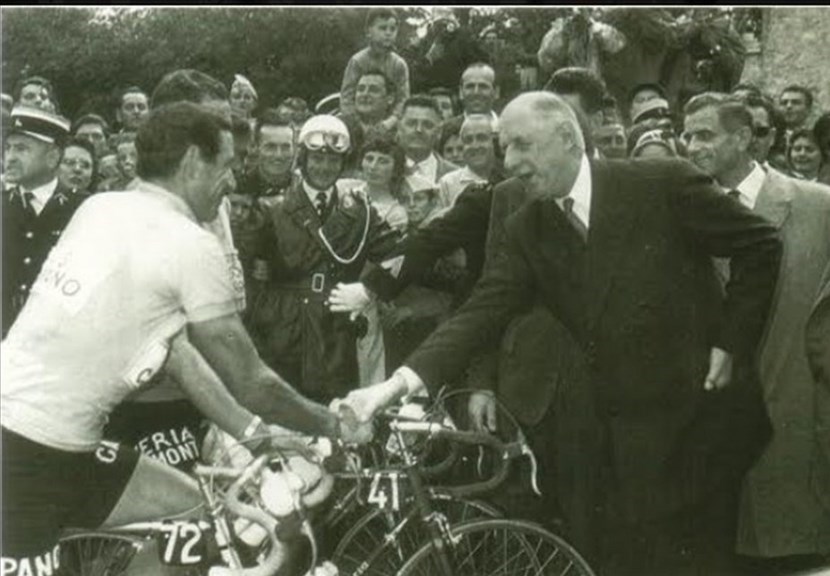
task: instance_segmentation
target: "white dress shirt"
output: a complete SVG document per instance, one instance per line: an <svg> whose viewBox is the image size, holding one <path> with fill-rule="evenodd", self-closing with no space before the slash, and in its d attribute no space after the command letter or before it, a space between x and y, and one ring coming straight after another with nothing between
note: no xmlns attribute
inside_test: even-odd
<svg viewBox="0 0 830 576"><path fill-rule="evenodd" d="M488 180L478 175L468 167L464 167L448 173L441 177L438 183L439 189L439 205L443 208L451 208L460 194L471 184L476 183L484 183Z"/></svg>
<svg viewBox="0 0 830 576"><path fill-rule="evenodd" d="M316 210L317 206L317 196L320 192L324 192L326 195L326 199L327 207L330 202L333 190L333 187L331 187L327 190L323 191L317 189L313 187L304 180L303 179L302 184L303 188L312 205Z"/></svg>
<svg viewBox="0 0 830 576"><path fill-rule="evenodd" d="M591 196L592 192L591 187L592 183L591 179L590 166L587 156L583 154L579 172L575 181L568 195L557 199L556 202L560 209L564 210L564 200L569 197L574 201L572 210L573 214L577 216L588 230L590 226L590 214Z"/></svg>
<svg viewBox="0 0 830 576"><path fill-rule="evenodd" d="M750 209L754 209L758 196L763 185L766 175L765 171L757 162L753 161L753 168L745 178L735 189L740 193L739 200L741 204Z"/></svg>
<svg viewBox="0 0 830 576"><path fill-rule="evenodd" d="M409 158L406 159L406 165L409 170L411 175L417 176L434 184L437 183L438 161L436 156L433 152L428 157L418 163Z"/></svg>
<svg viewBox="0 0 830 576"><path fill-rule="evenodd" d="M21 196L26 203L26 193L30 192L34 195L31 201L31 205L37 215L39 216L57 188L58 183L58 179L56 178L48 183L30 190L26 190L21 185L20 190Z"/></svg>

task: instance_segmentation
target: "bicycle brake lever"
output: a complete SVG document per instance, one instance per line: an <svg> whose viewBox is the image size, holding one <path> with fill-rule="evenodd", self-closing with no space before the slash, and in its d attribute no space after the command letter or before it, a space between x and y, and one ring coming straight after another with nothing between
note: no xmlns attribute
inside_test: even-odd
<svg viewBox="0 0 830 576"><path fill-rule="evenodd" d="M518 438L521 448L521 454L528 457L531 465L531 486L534 493L538 496L542 495L541 491L538 486L538 463L535 454L531 449L523 432L519 428L518 433Z"/></svg>
<svg viewBox="0 0 830 576"><path fill-rule="evenodd" d="M478 446L478 456L476 464L477 472L480 478L484 476L483 470L484 456L484 450L483 446Z"/></svg>

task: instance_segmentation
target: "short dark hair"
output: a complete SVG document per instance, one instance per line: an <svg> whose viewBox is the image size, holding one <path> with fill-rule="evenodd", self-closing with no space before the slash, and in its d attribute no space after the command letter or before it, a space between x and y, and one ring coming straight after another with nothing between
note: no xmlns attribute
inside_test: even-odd
<svg viewBox="0 0 830 576"><path fill-rule="evenodd" d="M410 97L404 101L401 115L403 116L408 108L415 107L424 108L428 108L432 110L438 115L439 119L443 117L436 101L431 96L424 94L417 94Z"/></svg>
<svg viewBox="0 0 830 576"><path fill-rule="evenodd" d="M294 130L290 120L285 118L276 108L266 108L259 116L256 123L256 127L254 133L254 138L256 142L259 142L261 135L262 128L265 126L284 127Z"/></svg>
<svg viewBox="0 0 830 576"><path fill-rule="evenodd" d="M771 98L763 93L750 93L742 99L748 108L762 108L766 111L771 127L775 128L776 132L773 148L782 150L785 146L785 122L781 113Z"/></svg>
<svg viewBox="0 0 830 576"><path fill-rule="evenodd" d="M602 109L606 91L606 87L602 79L589 69L578 67L569 67L560 69L553 73L545 86L545 90L561 95L566 94L578 94L585 113L590 114L598 112Z"/></svg>
<svg viewBox="0 0 830 576"><path fill-rule="evenodd" d="M378 20L383 20L392 18L398 21L398 14L392 8L372 8L368 10L365 21L365 28L369 28Z"/></svg>
<svg viewBox="0 0 830 576"><path fill-rule="evenodd" d="M813 95L809 88L801 85L796 84L792 84L785 87L781 92L781 96L786 92L798 92L804 95L807 107L812 109L813 101Z"/></svg>
<svg viewBox="0 0 830 576"><path fill-rule="evenodd" d="M199 104L207 99L228 100L228 90L223 84L214 78L204 73L194 69L181 69L169 73L164 76L155 88L150 99L150 108L155 108L178 102L189 102Z"/></svg>
<svg viewBox="0 0 830 576"><path fill-rule="evenodd" d="M660 84L651 82L644 82L636 85L628 92L628 106L630 107L638 93L647 90L651 90L657 93L663 99L667 100L666 90Z"/></svg>
<svg viewBox="0 0 830 576"><path fill-rule="evenodd" d="M684 108L684 115L688 116L706 108L713 107L717 110L719 122L728 132L732 133L742 127L748 127L751 131L753 127L753 119L748 107L742 99L728 94L715 92L704 92L693 97L687 102Z"/></svg>
<svg viewBox="0 0 830 576"><path fill-rule="evenodd" d="M31 76L23 78L16 86L14 93L15 101L19 101L21 96L22 90L25 86L35 84L33 85L38 85L46 89L50 99L54 102L54 89L52 83L47 79L41 76Z"/></svg>
<svg viewBox="0 0 830 576"><path fill-rule="evenodd" d="M129 94L140 94L146 97L148 96L146 92L141 88L133 85L128 87L121 91L118 102L119 107L123 104L124 98Z"/></svg>
<svg viewBox="0 0 830 576"><path fill-rule="evenodd" d="M137 171L138 176L144 179L162 178L172 176L176 171L190 146L196 145L205 160L212 161L217 157L221 144L221 132L233 130L229 120L206 108L190 102L179 102L154 109L139 131L136 142L138 156Z"/></svg>
<svg viewBox="0 0 830 576"><path fill-rule="evenodd" d="M391 193L396 198L400 197L402 185L405 177L406 165L406 159L404 151L391 134L386 133L382 131L370 129L367 133L365 141L361 147L359 155L359 159L361 163L366 154L373 151L379 152L391 156L393 160L393 170L391 184Z"/></svg>
<svg viewBox="0 0 830 576"><path fill-rule="evenodd" d="M358 84L363 77L368 76L379 76L383 78L386 91L388 95L395 95L395 86L393 82L386 73L381 70L377 68L373 68L362 72L361 72L357 80Z"/></svg>
<svg viewBox="0 0 830 576"><path fill-rule="evenodd" d="M89 154L92 160L92 175L89 190L94 192L98 183L98 160L93 145L86 140L75 137L72 137L63 144L63 154L65 154L66 150L71 147L81 148Z"/></svg>
<svg viewBox="0 0 830 576"><path fill-rule="evenodd" d="M80 116L73 124L71 131L73 134L82 126L88 124L95 124L101 126L105 136L108 136L110 130L109 125L104 118L97 114L91 113Z"/></svg>

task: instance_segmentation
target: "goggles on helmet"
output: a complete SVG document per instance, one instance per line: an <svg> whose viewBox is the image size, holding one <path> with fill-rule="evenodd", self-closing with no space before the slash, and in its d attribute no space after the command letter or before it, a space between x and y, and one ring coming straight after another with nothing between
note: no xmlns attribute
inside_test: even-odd
<svg viewBox="0 0 830 576"><path fill-rule="evenodd" d="M347 135L335 132L328 132L317 131L307 134L303 139L302 143L308 150L317 151L327 148L337 153L344 153L348 151L349 145L349 140Z"/></svg>

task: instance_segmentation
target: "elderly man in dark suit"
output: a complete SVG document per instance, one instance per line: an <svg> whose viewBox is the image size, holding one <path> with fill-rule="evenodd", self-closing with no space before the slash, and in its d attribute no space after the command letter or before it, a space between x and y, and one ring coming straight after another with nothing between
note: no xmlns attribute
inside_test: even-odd
<svg viewBox="0 0 830 576"><path fill-rule="evenodd" d="M11 113L9 132L4 145L5 180L10 186L3 194L2 227L2 334L4 338L28 298L30 288L48 254L83 198L60 185L57 176L62 154L63 141L69 136L70 121L44 110L18 105Z"/></svg>
<svg viewBox="0 0 830 576"><path fill-rule="evenodd" d="M774 289L782 248L774 227L722 194L710 179L683 161L659 160L639 162L589 161L584 152L584 141L574 112L556 95L536 92L521 95L509 104L502 115L501 138L507 171L521 179L536 196L507 220L504 254L486 273L458 314L435 332L387 382L355 391L333 406L365 422L384 405L425 385L434 390L457 375L472 354L500 334L515 312L536 298L560 319L584 350L591 370L591 388L608 441L603 557L606 574L721 574L731 572L737 496L742 476L769 437L770 428L753 363ZM732 279L723 298L710 256L731 257Z"/></svg>

